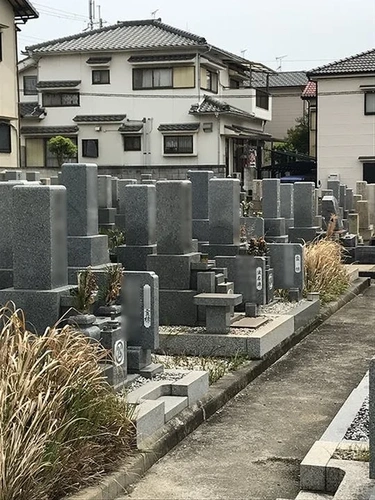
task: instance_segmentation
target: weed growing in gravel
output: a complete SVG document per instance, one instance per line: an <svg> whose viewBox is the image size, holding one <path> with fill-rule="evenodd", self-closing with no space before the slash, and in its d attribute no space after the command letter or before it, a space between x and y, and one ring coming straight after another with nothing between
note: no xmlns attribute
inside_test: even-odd
<svg viewBox="0 0 375 500"><path fill-rule="evenodd" d="M163 364L165 369L175 369L198 370L208 371L209 375L209 383L211 384L222 378L227 373L238 370L239 368L247 359L247 357L237 354L230 358L204 357L180 355L176 356L158 355L154 355L153 362Z"/></svg>
<svg viewBox="0 0 375 500"><path fill-rule="evenodd" d="M334 459L349 460L365 462L369 462L370 458L370 452L368 444L366 445L360 445L354 444L346 448L338 448L335 452L333 456Z"/></svg>

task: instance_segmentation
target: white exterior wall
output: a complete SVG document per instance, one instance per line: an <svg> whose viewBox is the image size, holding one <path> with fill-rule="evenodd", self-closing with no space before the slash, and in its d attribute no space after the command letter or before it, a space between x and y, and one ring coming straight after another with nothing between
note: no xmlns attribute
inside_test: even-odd
<svg viewBox="0 0 375 500"><path fill-rule="evenodd" d="M236 98L236 92L243 94L244 90L233 89L222 91L220 85L218 95L197 88L198 74L196 70L196 87L185 89L156 89L140 91L134 91L132 87L132 70L136 67L146 67L128 64L130 53L111 53L112 59L109 65L111 83L107 85L91 85L91 69L101 69L86 64L88 57L98 54L77 54L54 56L43 56L38 62L38 66L34 71L38 76L38 81L63 80L82 80L78 89L80 93L80 107L46 107L47 115L43 120L24 121L23 125L48 127L53 126L71 126L76 124L72 120L77 115L125 114L129 120L141 120L145 118L150 132L150 151L132 152L124 151L122 137L118 130L119 124L108 123L100 124L79 124L79 161L94 161L100 166L149 166L216 165L225 163L225 138L219 134L223 131L223 123L230 125L235 124L262 130L260 119L270 119L272 107L271 102L269 112L255 107L255 90L249 91L249 98ZM194 135L195 146L193 155L163 156L163 135L158 129L160 124L187 123L200 123L213 122L213 132L204 132L202 128ZM248 112L254 113L255 120L244 120L236 116L220 117L220 124L214 115L201 116L189 115L191 105L198 103L205 94L223 100ZM82 157L81 139L99 139L99 157L91 160ZM223 69L220 73L220 82L225 85L228 79L228 71ZM24 74L33 74L31 69L20 73L21 81ZM39 101L42 106L42 94L39 94ZM192 132L180 132L187 135ZM101 131L95 130L100 125ZM142 148L146 143L142 140Z"/></svg>
<svg viewBox="0 0 375 500"><path fill-rule="evenodd" d="M270 94L277 94L272 97L272 121L268 122L264 131L271 134L276 139L282 140L286 137L288 129L297 126L296 119L302 117L306 111L306 104L301 98L303 89L292 87L287 88L280 88L270 89Z"/></svg>
<svg viewBox="0 0 375 500"><path fill-rule="evenodd" d="M0 119L9 120L11 124L11 146L12 150L11 154L4 153L0 153L0 168L15 168L18 164L18 115L17 66L16 32L14 21L14 13L10 3L6 0L0 0L0 24L6 26L6 28L0 28L2 32L3 52L3 57L0 63Z"/></svg>
<svg viewBox="0 0 375 500"><path fill-rule="evenodd" d="M346 184L351 188L355 188L355 181L363 179L363 164L358 160L358 156L375 156L375 115L364 115L364 93L360 90L360 85L375 85L375 76L364 77L348 77L324 78L318 80L317 139L318 180L325 186L329 174L338 173L342 183ZM327 93L337 93L343 93L336 95L323 95Z"/></svg>

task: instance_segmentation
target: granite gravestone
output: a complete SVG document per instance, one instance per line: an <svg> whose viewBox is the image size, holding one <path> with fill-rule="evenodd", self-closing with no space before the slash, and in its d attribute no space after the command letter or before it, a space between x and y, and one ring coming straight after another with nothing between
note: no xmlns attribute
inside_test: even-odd
<svg viewBox="0 0 375 500"><path fill-rule="evenodd" d="M207 253L211 259L218 255L238 255L240 244L240 180L228 178L222 179L211 178L209 182L209 244L202 245L202 252Z"/></svg>
<svg viewBox="0 0 375 500"><path fill-rule="evenodd" d="M149 271L153 271L159 276L160 298L160 324L181 325L195 325L197 318L197 312L192 299L196 293L191 287L191 264L200 262L200 253L193 252L192 227L192 202L191 181L159 181L156 185L157 211L156 224L157 255L147 255L147 267Z"/></svg>
<svg viewBox="0 0 375 500"><path fill-rule="evenodd" d="M12 198L12 238L14 283L13 288L0 290L0 303L4 304L9 301L13 301L19 308L23 309L31 329L35 329L39 333L43 333L46 328L55 324L60 317L60 300L61 296L69 293L67 266L66 192L65 188L61 186L53 186L21 185L13 187Z"/></svg>
<svg viewBox="0 0 375 500"><path fill-rule="evenodd" d="M77 272L89 266L100 269L109 264L108 236L98 234L98 184L97 165L91 164L75 164L71 163L62 165L62 183L66 187L67 191L68 229L68 251L69 283L75 284L77 279Z"/></svg>
<svg viewBox="0 0 375 500"><path fill-rule="evenodd" d="M296 182L294 185L294 227L289 229L289 241L292 243L297 243L308 242L314 240L319 229L315 224L316 220L315 219L316 215L315 210L315 184L312 182Z"/></svg>
<svg viewBox="0 0 375 500"><path fill-rule="evenodd" d="M285 219L285 228L288 233L289 228L294 226L294 222L293 218L294 216L294 196L293 194L294 188L293 184L285 183L280 183L280 216Z"/></svg>
<svg viewBox="0 0 375 500"><path fill-rule="evenodd" d="M126 195L125 188L130 184L137 184L137 179L119 179L117 184L118 198L118 212L115 217L115 225L119 230L124 231L126 226L125 215L125 203Z"/></svg>
<svg viewBox="0 0 375 500"><path fill-rule="evenodd" d="M159 347L159 283L158 276L152 272L137 272L125 271L122 290L123 312L125 317L123 321L123 327L125 330L128 343L128 373L139 373L144 376L150 377L163 369L160 365L153 365L151 362L151 352ZM151 187L151 185L145 185L141 187Z"/></svg>
<svg viewBox="0 0 375 500"><path fill-rule="evenodd" d="M124 189L124 207L125 223L126 245L122 245L117 248L117 256L118 260L124 267L127 271L147 271L147 256L156 253L156 187L153 185L141 184L129 184Z"/></svg>
<svg viewBox="0 0 375 500"><path fill-rule="evenodd" d="M115 225L116 208L113 208L112 193L112 177L109 175L98 175L98 216L99 228L102 230L106 230L113 229Z"/></svg>
<svg viewBox="0 0 375 500"><path fill-rule="evenodd" d="M285 218L281 217L280 181L279 179L263 179L262 184L262 191L263 195L262 200L262 207L265 229L265 238L267 242L276 242L285 243L289 240L286 234L285 223Z"/></svg>
<svg viewBox="0 0 375 500"><path fill-rule="evenodd" d="M209 220L208 197L209 183L210 179L214 177L214 171L199 171L189 170L186 177L191 181L192 185L192 230L193 238L197 239L200 242L209 242Z"/></svg>
<svg viewBox="0 0 375 500"><path fill-rule="evenodd" d="M284 290L297 289L302 292L304 284L304 268L303 245L296 243L289 243L287 244L270 244L268 245L271 263L274 270L274 285L275 289L282 289Z"/></svg>

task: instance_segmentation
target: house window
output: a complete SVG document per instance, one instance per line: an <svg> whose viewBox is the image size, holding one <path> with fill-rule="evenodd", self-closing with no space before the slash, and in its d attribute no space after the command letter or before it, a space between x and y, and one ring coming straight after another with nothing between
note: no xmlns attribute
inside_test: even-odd
<svg viewBox="0 0 375 500"><path fill-rule="evenodd" d="M363 180L369 183L375 183L375 162L368 162L363 164Z"/></svg>
<svg viewBox="0 0 375 500"><path fill-rule="evenodd" d="M201 68L201 87L203 90L207 90L216 93L218 92L218 73L205 68Z"/></svg>
<svg viewBox="0 0 375 500"><path fill-rule="evenodd" d="M11 153L11 128L9 123L5 122L0 122L0 153Z"/></svg>
<svg viewBox="0 0 375 500"><path fill-rule="evenodd" d="M108 70L93 70L92 73L92 83L93 85L100 84L109 84L110 82L110 71Z"/></svg>
<svg viewBox="0 0 375 500"><path fill-rule="evenodd" d="M99 149L98 140L96 139L85 139L83 140L82 141L82 155L83 157L96 158L99 156Z"/></svg>
<svg viewBox="0 0 375 500"><path fill-rule="evenodd" d="M173 68L133 68L133 89L136 90L144 89L165 88L173 88Z"/></svg>
<svg viewBox="0 0 375 500"><path fill-rule="evenodd" d="M80 104L79 93L43 93L43 106L48 107L66 107L79 106Z"/></svg>
<svg viewBox="0 0 375 500"><path fill-rule="evenodd" d="M239 89L240 87L240 81L232 78L229 81L229 87L232 89Z"/></svg>
<svg viewBox="0 0 375 500"><path fill-rule="evenodd" d="M123 136L124 146L124 151L141 151L141 136L139 135L125 135Z"/></svg>
<svg viewBox="0 0 375 500"><path fill-rule="evenodd" d="M256 106L263 109L268 110L269 108L269 95L265 92L261 90L257 89L256 90Z"/></svg>
<svg viewBox="0 0 375 500"><path fill-rule="evenodd" d="M164 154L193 154L193 135L165 135L164 138Z"/></svg>
<svg viewBox="0 0 375 500"><path fill-rule="evenodd" d="M23 79L23 91L24 95L36 95L38 94L36 86L37 84L37 77L35 76L24 76Z"/></svg>
<svg viewBox="0 0 375 500"><path fill-rule="evenodd" d="M374 115L375 113L375 91L371 91L373 92L366 92L365 95L365 115Z"/></svg>

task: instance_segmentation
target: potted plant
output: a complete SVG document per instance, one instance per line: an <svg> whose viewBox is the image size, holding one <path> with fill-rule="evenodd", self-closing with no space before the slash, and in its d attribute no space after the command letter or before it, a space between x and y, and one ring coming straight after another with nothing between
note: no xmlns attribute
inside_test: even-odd
<svg viewBox="0 0 375 500"><path fill-rule="evenodd" d="M74 298L74 309L80 313L77 315L73 315L68 318L68 323L76 326L86 335L95 340L99 340L100 336L100 328L95 325L96 317L92 313L93 307L97 299L98 291L98 287L96 278L90 267L78 274L78 285L76 289L71 292L71 294Z"/></svg>
<svg viewBox="0 0 375 500"><path fill-rule="evenodd" d="M98 307L95 313L98 316L118 316L121 312L121 306L117 304L119 298L121 293L121 289L124 271L123 266L119 264L117 265L113 265L107 266L104 278L102 283L98 290Z"/></svg>

